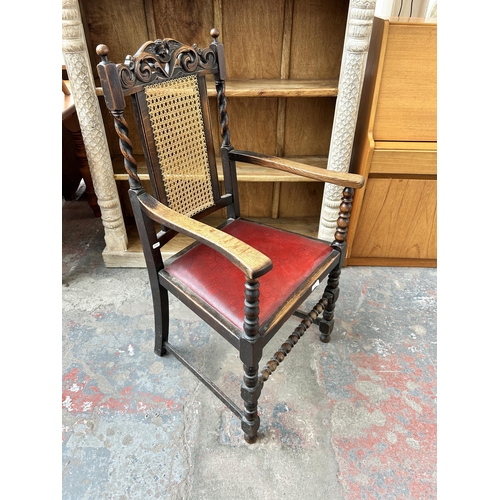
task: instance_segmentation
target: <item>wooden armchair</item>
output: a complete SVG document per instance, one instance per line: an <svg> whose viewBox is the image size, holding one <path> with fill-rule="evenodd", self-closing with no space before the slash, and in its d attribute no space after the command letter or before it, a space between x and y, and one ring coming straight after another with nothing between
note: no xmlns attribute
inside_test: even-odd
<svg viewBox="0 0 500 500"><path fill-rule="evenodd" d="M257 405L264 383L283 360L313 322L319 325L321 341L328 342L334 325L334 310L339 291L339 278L346 250L346 241L353 191L363 185L363 177L353 174L337 173L266 155L237 150L231 146L224 88L226 75L223 44L218 41L219 32L215 28L210 33L214 39L208 48L202 49L169 39L146 42L134 56L128 56L123 64L108 62L108 48L104 45L97 46L97 54L102 57L98 67L106 104L114 118L130 186L129 193L147 265L152 292L155 320L155 353L160 356L171 353L195 374L241 421L245 439L249 444L256 441L260 422ZM235 161L270 167L345 187L335 239L331 244L240 218ZM169 321L168 292L172 293L238 350L243 366L241 393L243 404L242 409L187 361L168 341ZM124 115L125 99L131 95L154 195L148 194L140 182ZM224 180L224 193L220 193L205 79L211 76L215 79L222 139L221 156ZM259 366L265 346L294 313L303 320L259 372ZM196 242L163 263L160 248L180 233L193 237ZM320 282L328 276L327 284L322 298L308 314L297 309ZM228 219L217 229L199 221L205 216L224 207Z"/></svg>

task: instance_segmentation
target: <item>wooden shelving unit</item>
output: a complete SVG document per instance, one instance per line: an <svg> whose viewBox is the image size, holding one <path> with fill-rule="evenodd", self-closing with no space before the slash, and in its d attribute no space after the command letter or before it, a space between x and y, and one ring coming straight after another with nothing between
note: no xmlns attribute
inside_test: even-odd
<svg viewBox="0 0 500 500"><path fill-rule="evenodd" d="M319 0L313 3L307 0L254 0L250 2L232 2L228 0L194 0L188 3L181 0L125 0L121 3L110 0L80 0L79 8L93 71L98 62L94 47L101 43L108 45L110 61L120 62L133 53L147 40L173 38L188 44L208 45L211 41L210 29L217 26L226 49L227 79L226 92L232 144L235 148L279 156L326 168L330 144L350 0ZM270 222L274 225L317 236L324 184L268 169L237 164L242 216ZM102 98L98 98L123 215L127 228L128 250L104 252L103 256L107 266L136 266L142 259L142 252L137 243L127 194L128 184L112 120ZM129 105L125 112L141 178L148 184L144 162L140 155L140 141L132 111ZM213 123L217 123L217 108L214 85L208 88ZM220 145L218 127L214 127L214 145ZM95 71L97 97L103 94Z"/></svg>

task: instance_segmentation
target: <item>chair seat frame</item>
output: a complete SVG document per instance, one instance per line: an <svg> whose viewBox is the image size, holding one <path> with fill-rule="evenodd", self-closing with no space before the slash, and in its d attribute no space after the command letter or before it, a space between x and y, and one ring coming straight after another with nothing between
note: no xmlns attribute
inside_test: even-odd
<svg viewBox="0 0 500 500"><path fill-rule="evenodd" d="M234 149L230 142L225 87L226 72L223 46L218 39L219 33L215 28L211 32L214 41L205 49L185 45L171 38L145 43L134 56L127 56L124 63L116 65L108 60L108 47L99 44L96 53L102 57L98 69L106 104L113 117L130 184L129 194L147 266L152 293L155 323L155 353L160 356L170 353L180 361L224 403L240 420L245 439L249 444L256 441L260 424L257 405L264 384L313 323L319 326L321 342L329 342L334 325L334 308L339 295L339 280L346 253L346 241L354 190L363 186L364 178L355 174L334 172L272 156ZM273 265L268 257L245 243L222 231L224 225L240 217L236 170L236 161L282 170L308 178L343 186L343 196L331 253L300 285L276 312L262 324L259 323L259 278L271 270ZM214 205L191 217L170 209L155 165L156 157L145 125L144 86L194 73L198 76L214 195ZM244 404L241 408L185 358L168 340L168 292L174 295L238 350L243 366L241 396ZM224 256L245 274L243 326L240 330L219 312L167 271L169 263L199 245L206 245ZM129 94L132 98L153 189L153 196L147 192L140 181L124 114L125 98ZM211 74L215 77L222 144L220 150L223 169L225 194L219 193L211 133L205 77ZM301 318L301 322L260 371L259 366L266 345L293 314ZM196 242L164 263L160 249L179 233L192 237ZM327 283L322 297L308 314L298 308L312 292L316 284L326 278ZM217 229L207 225L199 220L222 207L227 211L228 220Z"/></svg>

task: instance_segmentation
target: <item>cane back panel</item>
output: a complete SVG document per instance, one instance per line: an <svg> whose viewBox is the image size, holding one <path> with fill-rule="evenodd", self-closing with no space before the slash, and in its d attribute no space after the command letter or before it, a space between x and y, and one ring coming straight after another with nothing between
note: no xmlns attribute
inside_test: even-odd
<svg viewBox="0 0 500 500"><path fill-rule="evenodd" d="M165 190L167 205L174 210L188 216L192 216L214 205L214 199L203 117L197 76L193 75L147 86L144 89L159 166Z"/></svg>

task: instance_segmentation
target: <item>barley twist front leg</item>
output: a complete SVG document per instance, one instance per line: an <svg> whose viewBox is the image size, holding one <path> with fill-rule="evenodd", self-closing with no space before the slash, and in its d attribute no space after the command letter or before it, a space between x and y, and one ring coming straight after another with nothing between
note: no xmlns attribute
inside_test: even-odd
<svg viewBox="0 0 500 500"><path fill-rule="evenodd" d="M321 334L320 340L325 343L329 342L334 325L334 315L335 305L339 295L339 284L342 266L343 266L347 249L346 242L351 213L354 190L351 188L345 188L343 193L334 241L331 246L335 248L340 252L340 258L338 263L329 275L327 285L323 297L328 299L328 303L323 313L323 317L319 326Z"/></svg>
<svg viewBox="0 0 500 500"><path fill-rule="evenodd" d="M249 280L245 284L245 305L244 332L240 344L240 358L243 362L244 373L241 391L241 395L244 402L244 413L242 419L241 426L244 433L244 438L247 443L254 443L257 439L257 434L260 424L260 419L258 413L258 400L260 396L263 384L259 377L258 369L260 360L262 356L262 343L258 334L259 330L259 284L258 280Z"/></svg>

